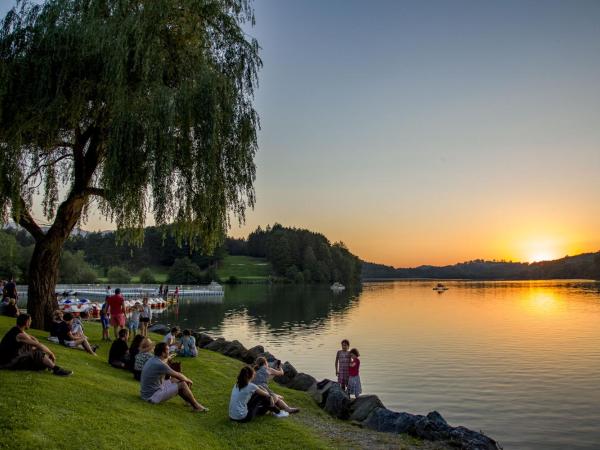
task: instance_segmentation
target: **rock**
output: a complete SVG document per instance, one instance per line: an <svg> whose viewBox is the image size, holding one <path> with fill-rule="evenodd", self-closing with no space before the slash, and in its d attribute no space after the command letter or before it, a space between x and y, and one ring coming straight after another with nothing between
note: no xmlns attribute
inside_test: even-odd
<svg viewBox="0 0 600 450"><path fill-rule="evenodd" d="M277 359L274 355L267 351L264 351L261 356L265 357L266 358L268 363L270 364L277 360Z"/></svg>
<svg viewBox="0 0 600 450"><path fill-rule="evenodd" d="M416 419L412 430L409 430L410 434L417 436L423 439L434 441L443 440L447 439L452 428L446 422L436 411L425 416L417 415ZM429 418L432 414L436 416L431 419Z"/></svg>
<svg viewBox="0 0 600 450"><path fill-rule="evenodd" d="M384 406L380 399L375 395L365 395L363 396L359 396L357 399L353 400L350 406L350 420L360 422L364 421L375 408L383 408Z"/></svg>
<svg viewBox="0 0 600 450"><path fill-rule="evenodd" d="M252 359L253 364L259 356L264 356L265 351L263 346L262 345L258 345L248 349L247 353L249 358L253 358Z"/></svg>
<svg viewBox="0 0 600 450"><path fill-rule="evenodd" d="M324 406L325 401L328 390L335 384L332 380L325 379L313 385L308 391L309 394L318 405L322 407Z"/></svg>
<svg viewBox="0 0 600 450"><path fill-rule="evenodd" d="M169 333L171 329L167 326L162 324L156 324L149 327L148 331L159 334L165 335Z"/></svg>
<svg viewBox="0 0 600 450"><path fill-rule="evenodd" d="M292 365L292 364L286 361L283 365L282 368L284 372L284 376L278 376L273 378L275 382L279 383L279 384L287 386L290 382L298 373L296 369Z"/></svg>
<svg viewBox="0 0 600 450"><path fill-rule="evenodd" d="M347 419L349 416L351 402L349 396L343 391L338 383L334 383L327 392L325 401L324 410L331 415L340 419Z"/></svg>
<svg viewBox="0 0 600 450"><path fill-rule="evenodd" d="M220 351L223 355L247 362L248 351L239 341L235 340L234 341L228 342L224 345Z"/></svg>
<svg viewBox="0 0 600 450"><path fill-rule="evenodd" d="M217 352L221 352L223 348L227 345L228 341L221 337L220 337L205 345L205 347L203 348L213 351Z"/></svg>
<svg viewBox="0 0 600 450"><path fill-rule="evenodd" d="M363 421L363 425L368 428L378 431L396 433L405 433L414 428L414 423L416 422L417 416L411 415L413 414L393 412L384 407L380 407L372 410L368 417Z"/></svg>
<svg viewBox="0 0 600 450"><path fill-rule="evenodd" d="M450 427L451 430L449 434L449 442L453 445L459 446L461 449L468 450L500 450L501 448L497 442L481 433L476 432L464 427L460 426L455 428Z"/></svg>
<svg viewBox="0 0 600 450"><path fill-rule="evenodd" d="M201 348L205 348L208 344L214 341L212 337L205 333L199 332L201 333L194 333L194 336L196 340L196 343L197 347Z"/></svg>
<svg viewBox="0 0 600 450"><path fill-rule="evenodd" d="M287 385L289 388L302 391L307 391L314 385L316 385L316 379L310 375L303 373L298 373Z"/></svg>

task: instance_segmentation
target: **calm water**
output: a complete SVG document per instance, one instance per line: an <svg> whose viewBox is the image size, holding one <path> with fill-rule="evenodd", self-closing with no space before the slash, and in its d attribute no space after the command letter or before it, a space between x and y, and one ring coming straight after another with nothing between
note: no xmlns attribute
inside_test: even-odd
<svg viewBox="0 0 600 450"><path fill-rule="evenodd" d="M161 316L161 321L205 330L214 335L239 340L249 347L260 343L281 359L291 361L297 369L321 378L334 378L334 358L341 338L348 338L361 352L361 376L364 393L377 393L389 409L423 414L436 409L453 425L464 425L494 437L507 449L600 449L600 284L582 281L532 282L446 282L450 290L440 294L432 291L433 282L397 282L365 283L360 291L335 294L325 287L265 286L243 286L227 288L223 302L211 303L188 299Z"/></svg>

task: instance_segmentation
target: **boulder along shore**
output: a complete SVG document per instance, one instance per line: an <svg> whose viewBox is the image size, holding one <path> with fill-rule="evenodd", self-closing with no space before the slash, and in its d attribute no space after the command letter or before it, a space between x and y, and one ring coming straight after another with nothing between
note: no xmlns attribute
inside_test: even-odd
<svg viewBox="0 0 600 450"><path fill-rule="evenodd" d="M499 443L481 432L477 432L462 426L453 427L436 411L429 412L426 416L389 410L376 395L362 395L356 399L350 399L337 382L327 379L318 381L311 375L297 371L290 362L286 361L282 366L284 375L273 378L275 382L288 388L307 392L319 406L332 416L342 420L350 421L354 425L381 432L398 434L403 433L422 439L447 444L452 447L467 450L501 450ZM241 361L247 364L253 364L258 357L264 356L270 364L278 359L261 345L247 349L237 340L229 341L221 337L214 338L203 332L193 332L198 348L210 350ZM148 329L152 332L163 335L171 331L168 326L157 324Z"/></svg>

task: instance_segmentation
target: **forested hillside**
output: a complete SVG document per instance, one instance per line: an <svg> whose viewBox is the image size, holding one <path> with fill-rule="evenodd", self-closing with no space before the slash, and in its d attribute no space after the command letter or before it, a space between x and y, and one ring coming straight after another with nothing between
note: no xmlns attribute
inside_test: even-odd
<svg viewBox="0 0 600 450"><path fill-rule="evenodd" d="M191 284L208 283L213 280L236 283L250 277L255 281L273 281L303 283L325 283L336 281L351 283L360 280L360 260L341 243L331 244L324 235L309 231L275 225L264 229L259 228L246 239L225 238L211 255L203 254L196 246L177 242L168 228L146 227L144 234L144 240L141 246L119 243L115 232L82 232L72 235L66 243L60 260L59 283L93 283L101 281L112 283L127 283L133 281L145 283L166 282L176 284ZM29 262L33 251L33 240L23 229L8 228L0 231L0 278L6 278L12 274L22 283L26 283ZM257 265L261 276L240 276L239 261L225 260L229 255L263 258L265 262ZM242 261L256 261L250 258Z"/></svg>
<svg viewBox="0 0 600 450"><path fill-rule="evenodd" d="M313 282L317 283L338 281L349 284L360 281L361 264L360 259L349 251L342 242L331 244L327 238L321 234L302 229L284 227L277 223L273 227L259 228L248 236L248 240L228 240L227 248L230 254L241 254L256 257L264 257L271 263L277 275L298 283Z"/></svg>
<svg viewBox="0 0 600 450"><path fill-rule="evenodd" d="M397 268L373 263L363 262L362 279L422 278L445 279L504 279L508 280L527 279L600 279L600 252L596 253L587 253L575 256L568 256L557 260L528 263L477 260L446 266L422 266L414 268Z"/></svg>

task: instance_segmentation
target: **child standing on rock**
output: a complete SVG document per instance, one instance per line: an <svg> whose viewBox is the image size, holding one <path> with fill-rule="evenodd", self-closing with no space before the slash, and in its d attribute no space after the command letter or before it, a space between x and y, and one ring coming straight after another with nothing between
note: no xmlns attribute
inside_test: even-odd
<svg viewBox="0 0 600 450"><path fill-rule="evenodd" d="M344 391L345 391L348 385L349 377L350 356L349 347L349 341L345 339L341 341L342 349L337 351L335 362L335 366L336 374L338 378L338 382L341 386Z"/></svg>
<svg viewBox="0 0 600 450"><path fill-rule="evenodd" d="M348 393L350 396L353 395L358 398L362 392L360 377L359 373L360 363L359 357L360 355L357 349L353 348L350 352L349 376L348 387Z"/></svg>

